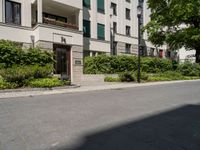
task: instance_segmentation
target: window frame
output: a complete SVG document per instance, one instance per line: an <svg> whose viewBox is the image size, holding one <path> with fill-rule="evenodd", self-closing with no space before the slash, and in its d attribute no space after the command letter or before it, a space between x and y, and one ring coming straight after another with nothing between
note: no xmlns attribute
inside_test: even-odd
<svg viewBox="0 0 200 150"><path fill-rule="evenodd" d="M126 18L127 20L131 20L131 10L128 8L126 8L125 12ZM128 13L127 14L127 12L128 12Z"/></svg>
<svg viewBox="0 0 200 150"><path fill-rule="evenodd" d="M83 20L83 28L84 26L84 22L90 23L89 24L89 33L85 33L83 30L83 36L86 37L90 38L91 36L91 21L87 20Z"/></svg>
<svg viewBox="0 0 200 150"><path fill-rule="evenodd" d="M105 40L105 25L100 23L97 23L97 36L98 40ZM103 32L104 37L99 36L99 26L102 26L104 30L104 34Z"/></svg>
<svg viewBox="0 0 200 150"><path fill-rule="evenodd" d="M117 22L113 22L113 32L116 33L117 33Z"/></svg>
<svg viewBox="0 0 200 150"><path fill-rule="evenodd" d="M97 0L97 8L97 12L101 13L105 13L105 0L103 0L104 5L103 3L103 9L98 7L100 6L98 4L99 4L99 0Z"/></svg>
<svg viewBox="0 0 200 150"><path fill-rule="evenodd" d="M127 36L131 36L131 27L127 25L126 26L126 34ZM128 32L127 33L127 31L128 31Z"/></svg>
<svg viewBox="0 0 200 150"><path fill-rule="evenodd" d="M113 11L113 15L117 16L117 4L112 2L111 3L111 7Z"/></svg>
<svg viewBox="0 0 200 150"><path fill-rule="evenodd" d="M22 8L21 3L10 0L5 0L5 8L4 6L5 10L5 23L7 24L11 24L19 26L23 25L22 24ZM20 12L19 17L19 24L15 23L14 24L13 18L14 20L14 15L17 15L12 12L12 22L8 22L7 19L7 9L6 5L7 7L6 3L9 2L11 3L12 10L13 9L13 5L15 4L19 5L19 10L20 10L19 14Z"/></svg>
<svg viewBox="0 0 200 150"><path fill-rule="evenodd" d="M131 54L131 47L132 45L128 43L126 43L125 46L125 53L127 54Z"/></svg>
<svg viewBox="0 0 200 150"><path fill-rule="evenodd" d="M90 2L89 5L84 5L84 0L83 1L83 7L90 9L91 7L91 0L88 1Z"/></svg>

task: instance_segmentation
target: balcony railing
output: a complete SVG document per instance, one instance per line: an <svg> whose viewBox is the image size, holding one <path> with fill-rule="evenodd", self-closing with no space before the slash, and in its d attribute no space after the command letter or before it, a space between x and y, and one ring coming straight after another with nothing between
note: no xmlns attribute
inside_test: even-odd
<svg viewBox="0 0 200 150"><path fill-rule="evenodd" d="M48 24L54 25L62 27L69 28L77 30L80 28L76 25L71 23L67 23L55 20L56 19L52 19L44 17L43 19L43 23Z"/></svg>

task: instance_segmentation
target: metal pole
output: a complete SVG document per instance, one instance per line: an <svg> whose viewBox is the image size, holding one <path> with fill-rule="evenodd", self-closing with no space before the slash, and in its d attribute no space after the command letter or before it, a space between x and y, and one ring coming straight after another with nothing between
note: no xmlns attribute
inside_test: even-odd
<svg viewBox="0 0 200 150"><path fill-rule="evenodd" d="M140 80L141 75L140 68L140 62L141 64L140 60L141 62L140 58L141 48L141 17L142 16L138 15L138 78L137 76L138 83L142 82Z"/></svg>

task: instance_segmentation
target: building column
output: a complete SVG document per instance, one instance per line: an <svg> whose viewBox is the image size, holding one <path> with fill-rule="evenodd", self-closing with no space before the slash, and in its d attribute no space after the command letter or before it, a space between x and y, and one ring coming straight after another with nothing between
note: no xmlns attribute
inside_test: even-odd
<svg viewBox="0 0 200 150"><path fill-rule="evenodd" d="M83 31L83 10L79 10L78 18L79 30L79 31Z"/></svg>
<svg viewBox="0 0 200 150"><path fill-rule="evenodd" d="M4 7L3 2L3 0L0 0L0 22L3 22L3 13L4 15L3 10L3 5Z"/></svg>
<svg viewBox="0 0 200 150"><path fill-rule="evenodd" d="M43 8L42 4L42 0L37 0L37 13L38 11L37 16L38 20L37 18L37 23L43 23L43 13L42 6Z"/></svg>

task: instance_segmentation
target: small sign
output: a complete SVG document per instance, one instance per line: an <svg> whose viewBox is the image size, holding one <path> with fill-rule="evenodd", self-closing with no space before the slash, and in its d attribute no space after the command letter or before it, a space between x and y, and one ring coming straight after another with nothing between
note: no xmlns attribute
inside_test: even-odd
<svg viewBox="0 0 200 150"><path fill-rule="evenodd" d="M82 63L82 61L80 60L75 60L75 65L81 65Z"/></svg>

